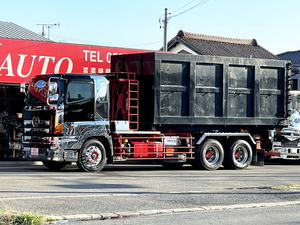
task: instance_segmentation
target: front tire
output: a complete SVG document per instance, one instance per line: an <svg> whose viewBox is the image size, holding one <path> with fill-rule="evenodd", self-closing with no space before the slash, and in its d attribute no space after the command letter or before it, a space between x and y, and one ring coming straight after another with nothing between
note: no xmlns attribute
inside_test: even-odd
<svg viewBox="0 0 300 225"><path fill-rule="evenodd" d="M80 169L81 170L87 172L98 172L102 170L106 164L107 162L106 152L104 147L102 143L95 139L94 139L87 141L82 147L79 152L78 160L77 164Z"/></svg>
<svg viewBox="0 0 300 225"><path fill-rule="evenodd" d="M222 164L224 159L224 151L223 147L220 143L219 141L213 139L209 139L206 141L201 145L197 147L195 154L195 161L193 164L196 168L210 170L215 170L219 168Z"/></svg>
<svg viewBox="0 0 300 225"><path fill-rule="evenodd" d="M236 140L229 146L230 148L228 152L226 154L225 163L225 167L227 167L233 169L243 169L247 168L250 164L252 160L252 149L250 145L247 141L243 140Z"/></svg>

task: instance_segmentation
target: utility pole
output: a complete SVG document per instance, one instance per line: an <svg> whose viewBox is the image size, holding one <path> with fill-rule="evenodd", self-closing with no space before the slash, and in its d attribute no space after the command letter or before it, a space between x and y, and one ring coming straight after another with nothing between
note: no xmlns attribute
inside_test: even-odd
<svg viewBox="0 0 300 225"><path fill-rule="evenodd" d="M168 9L166 7L165 9L165 17L163 23L164 21L164 38L163 51L167 51L167 25L168 21L167 14Z"/></svg>

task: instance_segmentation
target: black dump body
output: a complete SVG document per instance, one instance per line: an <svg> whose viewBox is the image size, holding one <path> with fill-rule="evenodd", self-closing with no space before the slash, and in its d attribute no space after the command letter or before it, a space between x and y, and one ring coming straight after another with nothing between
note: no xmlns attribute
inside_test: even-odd
<svg viewBox="0 0 300 225"><path fill-rule="evenodd" d="M220 130L231 130L273 128L283 120L287 111L288 93L290 70L290 62L279 60L221 57L163 53L143 53L136 54L112 56L111 67L111 72L132 72L137 73L137 77L140 83L140 129L169 129Z"/></svg>

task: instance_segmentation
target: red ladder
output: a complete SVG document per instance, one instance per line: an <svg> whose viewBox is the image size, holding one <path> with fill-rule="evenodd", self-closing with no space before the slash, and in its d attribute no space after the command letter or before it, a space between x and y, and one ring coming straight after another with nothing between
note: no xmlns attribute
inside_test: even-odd
<svg viewBox="0 0 300 225"><path fill-rule="evenodd" d="M139 84L137 80L130 80L129 78L128 83L128 117L129 125L130 129L134 130L138 130L139 128L139 122L138 124L139 118Z"/></svg>
<svg viewBox="0 0 300 225"><path fill-rule="evenodd" d="M111 85L111 120L124 120L128 121L130 131L131 130L139 130L139 82L136 78L136 74L132 73L116 73L109 76L108 77L110 81Z"/></svg>

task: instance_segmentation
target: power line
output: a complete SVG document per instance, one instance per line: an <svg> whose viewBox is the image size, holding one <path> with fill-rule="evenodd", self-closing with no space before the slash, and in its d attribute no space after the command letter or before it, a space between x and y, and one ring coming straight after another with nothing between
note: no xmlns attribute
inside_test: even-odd
<svg viewBox="0 0 300 225"><path fill-rule="evenodd" d="M196 4L189 8L173 16L168 16L172 14L167 12L168 10L169 9L165 8L165 14L160 16L159 20L160 26L161 29L163 23L164 33L164 38L163 47L163 51L167 51L167 27L168 21L172 18L174 18L187 12L195 8L200 6L209 1L210 0L201 0ZM180 10L184 8L188 5L195 1L196 0L192 0L192 1L174 11L173 12L173 13ZM164 16L164 19L161 18Z"/></svg>
<svg viewBox="0 0 300 225"><path fill-rule="evenodd" d="M150 45L154 44L161 43L161 41L155 41L157 42L153 42L147 43L139 44L127 46L127 47L131 48L129 47L134 47L146 45Z"/></svg>
<svg viewBox="0 0 300 225"><path fill-rule="evenodd" d="M199 7L199 6L204 4L210 0L202 0L193 6L184 11L181 12L173 16L170 16L166 19L168 20L172 18L176 17L185 13L197 7ZM170 15L184 8L193 2L197 0L193 0L189 2L183 6L177 9L170 13L167 14ZM160 24L164 23L164 19L161 18L166 15L164 14L162 14L159 19L160 27L161 29L162 25Z"/></svg>
<svg viewBox="0 0 300 225"><path fill-rule="evenodd" d="M184 8L188 5L197 0L193 0L191 1L185 5L170 13L171 14L176 12Z"/></svg>
<svg viewBox="0 0 300 225"><path fill-rule="evenodd" d="M191 10L204 4L210 0L203 0L199 2L193 6L184 11L181 12L173 16L170 16L169 19L174 18L187 12ZM187 5L191 3L192 2L194 1L192 1L187 4ZM179 10L175 10L174 12L175 12ZM180 8L184 8L186 5L183 7Z"/></svg>

